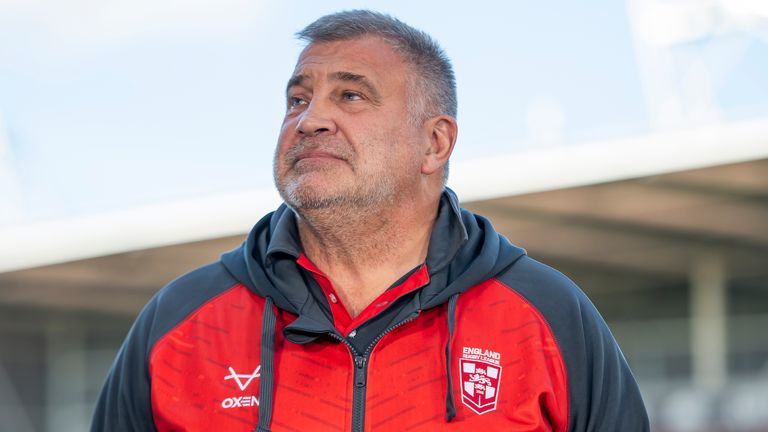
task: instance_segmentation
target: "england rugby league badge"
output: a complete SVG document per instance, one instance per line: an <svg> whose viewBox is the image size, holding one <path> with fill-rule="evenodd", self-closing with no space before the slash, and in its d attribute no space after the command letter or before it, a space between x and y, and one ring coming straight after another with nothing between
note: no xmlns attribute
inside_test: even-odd
<svg viewBox="0 0 768 432"><path fill-rule="evenodd" d="M493 351L470 347L463 347L462 356L459 361L460 365L462 397L462 403L478 414L483 414L496 410L499 388L501 381L502 368L500 364L500 354Z"/></svg>

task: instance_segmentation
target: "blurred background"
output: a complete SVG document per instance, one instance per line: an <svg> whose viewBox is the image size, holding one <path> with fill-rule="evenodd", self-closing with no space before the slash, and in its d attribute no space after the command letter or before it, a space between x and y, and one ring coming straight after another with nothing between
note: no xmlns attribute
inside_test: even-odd
<svg viewBox="0 0 768 432"><path fill-rule="evenodd" d="M365 7L387 12L435 36L453 60L458 80L460 133L449 182L467 207L491 217L495 226L534 257L558 268L582 285L608 321L638 379L656 431L768 431L768 3L764 0L647 0L418 2L366 1ZM107 370L134 317L150 296L174 277L236 246L257 219L280 203L272 187L271 161L284 107L283 90L301 47L292 34L322 14L361 6L353 1L165 0L0 0L0 431L87 431L92 409Z"/></svg>

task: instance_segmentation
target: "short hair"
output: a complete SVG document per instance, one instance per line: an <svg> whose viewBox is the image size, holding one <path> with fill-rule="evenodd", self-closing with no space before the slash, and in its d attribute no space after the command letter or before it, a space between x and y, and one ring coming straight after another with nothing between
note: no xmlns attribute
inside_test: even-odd
<svg viewBox="0 0 768 432"><path fill-rule="evenodd" d="M415 76L409 80L408 97L409 110L415 121L421 121L432 116L446 114L455 118L457 114L457 102L455 77L451 63L444 51L434 39L426 33L412 27L389 15L369 10L349 10L323 16L296 33L298 38L310 44L346 40L369 36L378 36L385 40L402 56L404 61L414 68Z"/></svg>

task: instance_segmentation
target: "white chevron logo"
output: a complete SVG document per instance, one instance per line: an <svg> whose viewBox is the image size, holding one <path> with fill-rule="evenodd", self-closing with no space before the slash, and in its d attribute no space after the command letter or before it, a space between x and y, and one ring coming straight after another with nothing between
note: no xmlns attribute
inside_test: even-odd
<svg viewBox="0 0 768 432"><path fill-rule="evenodd" d="M241 391L244 391L252 381L255 377L256 378L260 377L260 364L253 372L252 374L237 374L231 365L228 369L229 369L230 375L224 377L224 381L225 380L233 379L237 384ZM245 382L241 381L241 379L245 379Z"/></svg>

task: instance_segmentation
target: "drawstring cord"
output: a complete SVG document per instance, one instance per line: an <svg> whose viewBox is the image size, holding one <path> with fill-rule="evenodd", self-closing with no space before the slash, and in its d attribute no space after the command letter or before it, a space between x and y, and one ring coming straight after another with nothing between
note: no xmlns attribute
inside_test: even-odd
<svg viewBox="0 0 768 432"><path fill-rule="evenodd" d="M455 401L454 401L452 380L451 361L450 348L455 326L456 316L456 306L458 297L458 293L451 296L448 303L447 321L448 331L448 338L445 349L446 361L447 383L446 412L446 421L450 423L456 415Z"/></svg>
<svg viewBox="0 0 768 432"><path fill-rule="evenodd" d="M276 321L276 317L272 307L273 303L271 298L266 297L262 319L262 332L260 352L260 363L259 408L258 423L254 432L269 432L269 427L271 422L273 403L274 363L274 345Z"/></svg>

